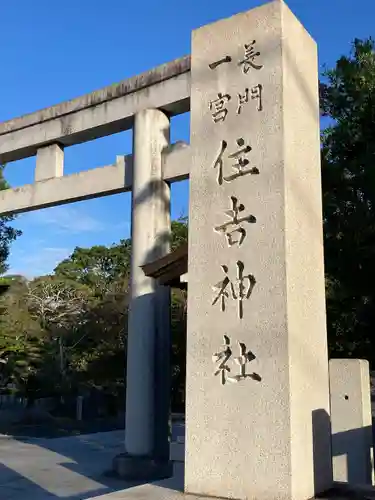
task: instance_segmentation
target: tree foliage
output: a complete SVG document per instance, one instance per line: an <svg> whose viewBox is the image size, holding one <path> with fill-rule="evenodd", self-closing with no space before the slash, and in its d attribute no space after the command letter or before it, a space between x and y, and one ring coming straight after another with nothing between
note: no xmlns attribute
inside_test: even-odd
<svg viewBox="0 0 375 500"><path fill-rule="evenodd" d="M131 244L131 239L126 240L121 240L119 244L110 247L100 246L94 246L90 248L84 248L76 247L72 255L60 263L54 270L55 275L87 286L98 295L102 295L106 292L113 282L120 278L128 277L130 270Z"/></svg>
<svg viewBox="0 0 375 500"><path fill-rule="evenodd" d="M0 274L4 274L8 269L7 258L8 260L11 245L22 233L20 230L16 229L10 224L16 218L12 215L2 215L0 218ZM10 187L4 177L4 169L5 165L0 165L0 191L6 190Z"/></svg>
<svg viewBox="0 0 375 500"><path fill-rule="evenodd" d="M44 334L43 330L38 319L33 319L28 310L27 303L27 298L28 288L27 281L21 277L11 277L8 291L0 297L0 306L1 310L0 321L0 387L4 388L12 383L19 392L23 392L23 388L27 385L27 381L36 374L43 360L42 352L43 348L41 340Z"/></svg>
<svg viewBox="0 0 375 500"><path fill-rule="evenodd" d="M328 329L330 349L332 355L368 357L374 358L371 342L375 321L375 297L374 293L375 271L375 94L375 62L374 41L370 39L362 41L358 39L354 41L351 54L340 58L334 68L325 72L325 80L321 85L321 107L323 115L329 118L331 123L322 133L322 161L325 263L326 268Z"/></svg>
<svg viewBox="0 0 375 500"><path fill-rule="evenodd" d="M1 319L0 332L9 332L0 336L0 364L2 343L9 349L3 353L6 360L3 384L13 382L19 391L32 398L58 394L62 395L83 393L95 389L114 395L121 401L125 392L125 363L126 355L131 243L129 238L109 247L95 246L87 249L77 247L71 255L57 266L53 275L36 278L30 282L20 279L13 280L10 289L0 301L3 312ZM180 406L184 396L186 293L176 290L172 295L172 347L173 405ZM176 248L187 241L187 219L172 222L172 235L171 248ZM22 376L14 370L14 362L23 365Z"/></svg>

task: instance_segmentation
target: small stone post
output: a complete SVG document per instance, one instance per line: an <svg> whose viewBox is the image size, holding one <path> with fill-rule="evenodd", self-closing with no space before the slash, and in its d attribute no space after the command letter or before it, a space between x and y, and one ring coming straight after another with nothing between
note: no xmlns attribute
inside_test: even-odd
<svg viewBox="0 0 375 500"><path fill-rule="evenodd" d="M314 41L284 3L278 0L252 10L197 29L192 35L191 90L191 149L189 239L189 284L188 305L185 492L197 495L252 500L306 500L332 486L329 410L329 385L326 329L319 121L317 48Z"/></svg>
<svg viewBox="0 0 375 500"><path fill-rule="evenodd" d="M366 485L374 485L373 440L369 366L368 360L352 359L331 359L329 363L332 437L333 478L337 482L347 483L351 486Z"/></svg>
<svg viewBox="0 0 375 500"><path fill-rule="evenodd" d="M162 179L162 151L169 143L169 120L160 110L150 109L139 112L135 117L133 144L132 231L131 299L129 310L127 359L127 381L125 439L125 454L115 458L114 468L124 478L149 480L168 477L172 474L172 466L169 460L168 429L169 391L168 383L170 367L167 351L160 352L160 346L170 346L169 303L169 290L158 285L153 278L145 276L141 266L165 255L169 251L170 237L170 188ZM166 397L157 386L157 381L163 381L163 389L168 393Z"/></svg>
<svg viewBox="0 0 375 500"><path fill-rule="evenodd" d="M82 421L83 411L83 396L77 396L76 401L76 418L78 421Z"/></svg>
<svg viewBox="0 0 375 500"><path fill-rule="evenodd" d="M42 147L37 150L36 161L35 178L35 182L41 181L52 178L59 177L63 176L64 162L64 152L63 147L56 143L46 146Z"/></svg>

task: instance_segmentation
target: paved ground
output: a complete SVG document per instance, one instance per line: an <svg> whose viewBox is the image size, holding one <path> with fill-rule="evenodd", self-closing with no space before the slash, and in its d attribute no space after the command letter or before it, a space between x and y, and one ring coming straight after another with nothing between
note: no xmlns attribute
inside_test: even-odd
<svg viewBox="0 0 375 500"><path fill-rule="evenodd" d="M113 498L117 499L121 498L120 491L136 486L111 477L103 473L110 470L112 458L118 453L123 451L124 431L114 431L90 435L52 439L26 439L22 440L5 437L0 437L0 500L50 500L55 499L76 500ZM174 430L174 435L180 435L181 429L177 426ZM170 485L177 488L177 483L168 481L165 486ZM175 465L182 470L182 464ZM180 477L178 487L182 485ZM114 494L108 497L109 492Z"/></svg>
<svg viewBox="0 0 375 500"><path fill-rule="evenodd" d="M118 480L105 473L111 469L112 458L118 453L123 451L124 431L111 431L111 432L52 439L17 439L0 436L0 500L119 500L204 500L194 496L186 496L181 493L183 485L183 463L175 462L174 477L168 480L157 482L153 484L139 485ZM330 500L375 499L375 488L370 491L358 492L354 495L333 495ZM184 434L184 424L175 424L173 430L173 440Z"/></svg>

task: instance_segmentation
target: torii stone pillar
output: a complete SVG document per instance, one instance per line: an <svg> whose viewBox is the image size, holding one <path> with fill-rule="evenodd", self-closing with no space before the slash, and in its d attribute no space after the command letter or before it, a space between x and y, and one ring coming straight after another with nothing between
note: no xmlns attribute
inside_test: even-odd
<svg viewBox="0 0 375 500"><path fill-rule="evenodd" d="M162 151L169 143L170 124L168 118L160 110L151 109L141 111L135 116L133 144L132 233L131 298L129 310L127 359L127 379L125 441L125 453L115 458L114 469L123 477L129 479L144 479L148 480L169 477L172 473L172 466L169 460L168 422L169 400L168 373L170 369L169 349L161 346L169 346L170 327L169 322L169 288L158 286L153 278L145 276L141 266L168 254L170 243L170 190L168 184L163 181L162 172Z"/></svg>

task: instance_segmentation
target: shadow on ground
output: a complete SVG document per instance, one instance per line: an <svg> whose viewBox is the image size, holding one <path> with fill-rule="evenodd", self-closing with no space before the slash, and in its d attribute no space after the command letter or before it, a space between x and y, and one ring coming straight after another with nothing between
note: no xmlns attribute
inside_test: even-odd
<svg viewBox="0 0 375 500"><path fill-rule="evenodd" d="M100 497L107 494L128 489L139 485L142 483L126 482L113 476L110 472L113 457L123 451L124 430L115 431L51 439L20 438L0 437L0 496L1 500L45 500L49 499L82 500ZM183 488L183 464L176 464L177 472L175 477L169 480L157 482L159 486L180 490Z"/></svg>

